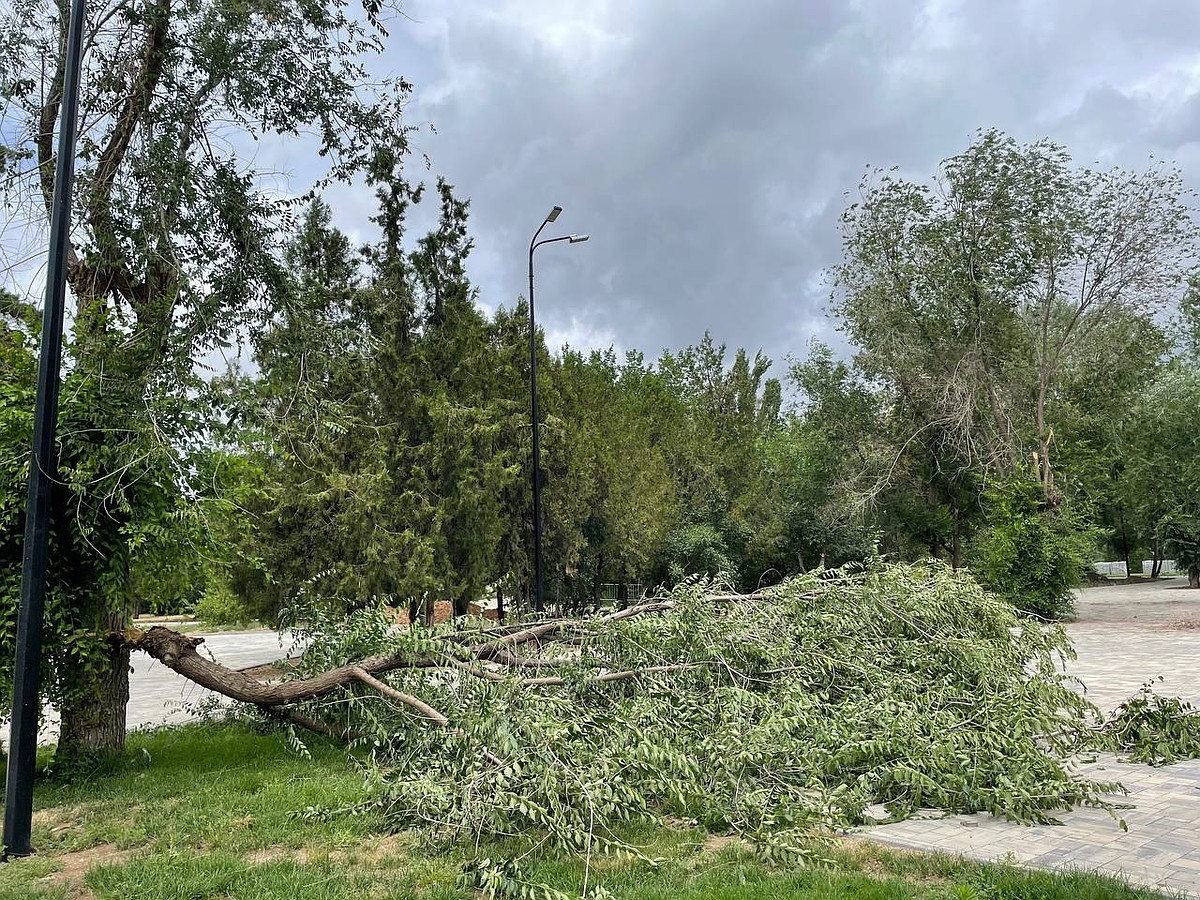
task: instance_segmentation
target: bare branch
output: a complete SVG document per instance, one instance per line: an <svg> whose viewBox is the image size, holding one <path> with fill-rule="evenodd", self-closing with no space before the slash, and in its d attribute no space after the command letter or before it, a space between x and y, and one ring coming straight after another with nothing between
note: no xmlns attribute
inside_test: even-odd
<svg viewBox="0 0 1200 900"><path fill-rule="evenodd" d="M449 720L445 715L417 698L396 689L374 677L365 670L359 667L350 667L350 672L352 676L362 683L374 689L385 696L411 707L419 712L425 718L443 727L449 725Z"/></svg>

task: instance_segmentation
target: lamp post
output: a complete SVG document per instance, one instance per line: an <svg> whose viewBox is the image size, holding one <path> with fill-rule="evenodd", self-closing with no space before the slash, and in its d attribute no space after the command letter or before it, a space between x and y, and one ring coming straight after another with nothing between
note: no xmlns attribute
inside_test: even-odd
<svg viewBox="0 0 1200 900"><path fill-rule="evenodd" d="M532 475L534 531L535 611L544 612L544 586L542 552L542 535L538 400L537 381L537 351L534 303L534 254L536 249L545 244L566 241L572 244L586 242L590 237L586 234L574 234L541 240L537 240L546 225L554 222L563 210L555 205L535 233L530 243L528 272L529 282L529 334L532 434Z"/></svg>
<svg viewBox="0 0 1200 900"><path fill-rule="evenodd" d="M22 566L22 579L15 648L13 697L4 818L4 858L29 856L38 723L38 700L40 693L41 637L46 589L51 491L56 474L55 432L59 391L65 296L80 73L82 65L85 0L73 0L68 28L51 219L46 297L42 328Z"/></svg>

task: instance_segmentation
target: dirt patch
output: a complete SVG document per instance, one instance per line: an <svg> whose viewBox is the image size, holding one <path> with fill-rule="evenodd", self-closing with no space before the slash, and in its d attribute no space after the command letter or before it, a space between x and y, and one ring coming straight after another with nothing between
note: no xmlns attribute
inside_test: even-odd
<svg viewBox="0 0 1200 900"><path fill-rule="evenodd" d="M331 862L358 865L370 865L401 854L411 843L405 834L397 834L374 839L352 848L328 850L312 846L296 848L276 845L267 847L245 854L244 858L251 864L260 865L286 859L302 865L318 860L327 859Z"/></svg>
<svg viewBox="0 0 1200 900"><path fill-rule="evenodd" d="M285 859L294 861L303 864L308 862L311 858L310 852L305 848L294 848L279 846L270 846L245 854L245 858L250 864L261 865Z"/></svg>
<svg viewBox="0 0 1200 900"><path fill-rule="evenodd" d="M78 820L80 811L78 807L67 806L37 810L32 815L32 825L34 829L47 829L52 833L56 834L75 826Z"/></svg>
<svg viewBox="0 0 1200 900"><path fill-rule="evenodd" d="M702 846L704 851L715 854L727 847L732 845L741 843L743 839L738 835L709 835L704 841Z"/></svg>
<svg viewBox="0 0 1200 900"><path fill-rule="evenodd" d="M372 844L354 851L355 860L361 863L375 863L381 860L399 855L411 844L406 834L393 834L382 838ZM338 853L343 857L347 854Z"/></svg>
<svg viewBox="0 0 1200 900"><path fill-rule="evenodd" d="M113 844L104 844L86 849L47 857L60 865L61 869L46 876L42 880L50 884L68 886L69 896L75 900L91 900L94 896L84 883L84 878L88 871L95 866L105 864L118 864L126 861L134 854L134 850L120 850Z"/></svg>

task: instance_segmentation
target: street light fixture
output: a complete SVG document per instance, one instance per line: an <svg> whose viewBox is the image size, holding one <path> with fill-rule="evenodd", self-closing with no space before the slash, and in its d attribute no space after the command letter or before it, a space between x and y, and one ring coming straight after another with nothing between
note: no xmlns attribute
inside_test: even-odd
<svg viewBox="0 0 1200 900"><path fill-rule="evenodd" d="M542 549L542 533L538 401L536 328L534 306L534 251L544 244L566 241L572 244L587 242L589 234L572 234L538 241L539 237L546 225L555 222L563 208L555 205L537 230L530 242L528 274L529 280L529 334L532 434L532 476L533 498L535 588L534 606L537 612L544 612L544 587Z"/></svg>
<svg viewBox="0 0 1200 900"><path fill-rule="evenodd" d="M7 762L2 859L28 856L32 851L30 841L38 724L42 649L41 638L47 582L51 499L56 473L56 425L59 390L76 139L86 6L85 0L72 0L66 41L58 135L58 144L50 227L49 255L35 406L20 597L15 646L10 742Z"/></svg>

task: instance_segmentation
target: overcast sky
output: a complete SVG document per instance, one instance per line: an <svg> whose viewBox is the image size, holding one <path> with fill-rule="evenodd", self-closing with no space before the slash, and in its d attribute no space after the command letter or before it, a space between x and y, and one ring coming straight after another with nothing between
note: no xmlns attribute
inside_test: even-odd
<svg viewBox="0 0 1200 900"><path fill-rule="evenodd" d="M411 143L470 200L476 248L469 271L488 310L526 294L526 252L530 236L554 203L566 211L546 233L590 232L586 245L555 244L539 251L537 308L549 344L644 350L648 356L696 342L707 329L721 342L767 353L780 364L815 337L839 345L834 323L827 319L828 268L840 259L838 216L868 167L898 167L909 177L928 179L941 159L965 150L978 128L999 127L1023 142L1046 136L1067 146L1078 163L1145 169L1153 158L1176 163L1194 186L1200 182L1200 2L1192 0L441 0L398 0L403 14L393 20L383 72L404 76L416 86L405 120L419 129ZM255 145L256 162L289 172L279 189L298 193L319 169L294 139ZM372 239L372 196L361 185L328 192L337 222L359 242ZM431 207L413 218L416 231L437 211ZM36 282L40 256L19 275Z"/></svg>
<svg viewBox="0 0 1200 900"><path fill-rule="evenodd" d="M696 342L707 328L720 340L782 358L815 337L837 340L824 313L828 292L824 271L839 258L838 214L867 166L898 166L911 176L929 177L939 160L965 149L976 129L996 126L1025 141L1046 135L1068 146L1078 162L1145 168L1153 157L1174 161L1190 174L1200 169L1200 2L914 0L404 0L405 17L393 22L388 67L416 84L407 120L436 127L415 137L415 146L470 199L477 247L470 271L488 308L525 294L525 255L529 237L553 204L565 207L555 232L588 231L593 239L582 245L557 244L539 251L538 312L551 344L640 348L650 354ZM351 229L369 212L362 204L343 203L337 218Z"/></svg>

